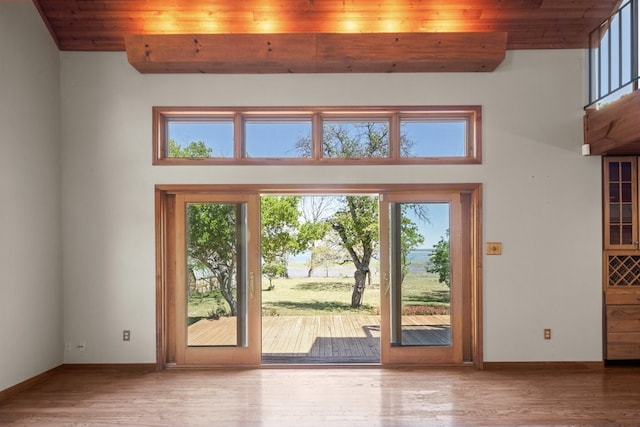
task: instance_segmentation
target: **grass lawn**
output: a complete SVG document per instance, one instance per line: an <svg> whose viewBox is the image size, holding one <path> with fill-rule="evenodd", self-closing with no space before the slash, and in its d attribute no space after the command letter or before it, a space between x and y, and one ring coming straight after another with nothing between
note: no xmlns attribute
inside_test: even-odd
<svg viewBox="0 0 640 427"><path fill-rule="evenodd" d="M376 314L380 296L379 283L373 283L365 289L363 305L360 309L352 309L350 305L354 279L337 277L313 277L311 278L291 278L287 279L281 278L273 281L274 289L266 290L268 286L268 280L263 280L262 307L264 315L274 315L287 316L300 315L345 314L349 312L365 314Z"/></svg>
<svg viewBox="0 0 640 427"><path fill-rule="evenodd" d="M357 310L350 307L352 290L354 279L350 277L341 277L281 278L273 279L273 290L266 290L269 285L268 279L262 278L262 315L271 316L317 315L330 314L378 314L378 307L380 303L380 288L378 279L374 276L371 284L365 289L363 306ZM407 314L443 314L448 312L449 302L449 293L446 285L438 283L436 275L430 274L414 274L408 274L403 283L403 311ZM189 317L195 318L208 317L216 303L212 296L195 294L189 301Z"/></svg>

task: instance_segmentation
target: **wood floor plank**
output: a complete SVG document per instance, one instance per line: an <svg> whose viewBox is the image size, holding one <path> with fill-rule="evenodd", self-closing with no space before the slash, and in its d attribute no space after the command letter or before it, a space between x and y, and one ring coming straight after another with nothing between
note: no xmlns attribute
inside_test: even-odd
<svg viewBox="0 0 640 427"><path fill-rule="evenodd" d="M339 369L302 369L194 370L180 369L158 372L116 370L60 369L45 380L0 402L0 425L31 426L47 425L56 426L78 425L95 426L119 425L130 426L270 426L454 426L638 426L640 422L640 367L615 367L599 369L558 368L523 368L480 371L471 368Z"/></svg>

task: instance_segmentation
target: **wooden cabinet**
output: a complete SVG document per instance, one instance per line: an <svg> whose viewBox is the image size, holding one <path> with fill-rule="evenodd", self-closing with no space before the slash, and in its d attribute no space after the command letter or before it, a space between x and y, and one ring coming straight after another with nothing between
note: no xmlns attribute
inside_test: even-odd
<svg viewBox="0 0 640 427"><path fill-rule="evenodd" d="M607 354L609 359L635 359L640 351L640 303L635 305L611 305L607 306L607 335L608 339L607 346Z"/></svg>
<svg viewBox="0 0 640 427"><path fill-rule="evenodd" d="M603 292L604 290L605 360L640 360L640 248L638 194L638 159L634 157L605 157L603 170L604 268Z"/></svg>

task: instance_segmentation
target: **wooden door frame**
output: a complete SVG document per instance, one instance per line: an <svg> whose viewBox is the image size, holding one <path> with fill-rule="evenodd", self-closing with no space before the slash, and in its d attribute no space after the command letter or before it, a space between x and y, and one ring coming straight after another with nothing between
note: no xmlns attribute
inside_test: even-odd
<svg viewBox="0 0 640 427"><path fill-rule="evenodd" d="M465 307L463 303L465 299L463 293L465 289L464 277L463 234L464 230L462 226L463 221L461 193L457 191L396 191L385 194L380 206L380 268L385 277L385 296L381 302L381 363L385 365L410 364L461 364L464 359L463 354ZM450 258L451 271L450 298L450 325L451 341L449 345L435 346L419 346L393 345L391 340L393 318L398 314L400 298L389 297L393 295L399 296L401 282L392 272L392 264L389 250L391 241L395 239L390 230L395 227L389 220L391 213L391 205L411 203L445 203L449 206Z"/></svg>
<svg viewBox="0 0 640 427"><path fill-rule="evenodd" d="M211 185L206 184L184 185L155 185L156 285L156 369L161 370L175 364L175 351L176 343L171 341L176 332L169 329L175 326L175 310L171 308L174 303L169 292L169 282L175 278L176 266L171 264L171 251L175 251L175 243L173 225L169 219L175 214L175 194L237 192L267 194L349 194L403 192L459 192L461 196L463 223L463 270L462 274L465 285L463 300L463 327L464 331L463 346L463 364L472 364L479 369L483 369L482 252L482 183L465 183L461 184L284 184L233 184Z"/></svg>
<svg viewBox="0 0 640 427"><path fill-rule="evenodd" d="M182 292L187 287L183 280L176 280L175 297L176 322L170 323L175 326L176 348L176 362L183 366L199 366L210 364L213 359L216 365L242 364L247 366L260 364L261 356L261 341L257 338L261 335L260 312L260 299L255 297L254 286L256 286L254 274L260 270L259 235L247 235L245 244L248 255L244 261L237 263L237 271L245 271L244 280L237 280L238 325L243 324L245 338L250 338L246 343L234 345L202 346L188 346L188 328L182 328L187 312L186 293ZM180 193L175 195L176 203L175 222L179 225L176 230L176 248L187 247L187 237L185 233L187 226L187 205L192 204L232 204L237 206L241 204L246 205L246 215L243 219L247 222L247 229L259 229L259 195L234 192L224 193ZM176 261L175 270L178 277L186 278L187 253L178 249L175 253ZM258 290L261 284L257 283Z"/></svg>

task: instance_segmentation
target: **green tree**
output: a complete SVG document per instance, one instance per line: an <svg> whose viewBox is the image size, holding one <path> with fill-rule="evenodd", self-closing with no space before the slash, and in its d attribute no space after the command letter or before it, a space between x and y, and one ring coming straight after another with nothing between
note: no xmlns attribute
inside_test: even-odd
<svg viewBox="0 0 640 427"><path fill-rule="evenodd" d="M311 249L311 253L314 267L323 267L326 278L329 274L329 268L334 265L344 262L348 257L339 239L335 233L328 233L325 238L320 241L315 243ZM310 278L310 272L308 276Z"/></svg>
<svg viewBox="0 0 640 427"><path fill-rule="evenodd" d="M329 220L333 229L338 235L356 269L354 276L355 281L352 294L351 307L358 308L362 306L364 291L368 277L370 282L370 263L378 244L379 239L378 216L378 197L364 196L344 196L344 209L337 211Z"/></svg>
<svg viewBox="0 0 640 427"><path fill-rule="evenodd" d="M222 295L228 304L230 315L237 316L237 265L238 233L237 219L239 214L237 204L208 203L206 204L190 204L187 208L187 251L188 257L196 260L208 269L217 281ZM188 262L188 265L193 265L193 262Z"/></svg>
<svg viewBox="0 0 640 427"><path fill-rule="evenodd" d="M168 143L169 153L169 157L182 158L206 158L211 157L212 153L211 148L207 147L203 141L191 142L185 147L183 147L172 139L169 139Z"/></svg>
<svg viewBox="0 0 640 427"><path fill-rule="evenodd" d="M194 268L208 270L217 283L219 291L229 307L228 313L233 316L237 315L237 258L238 234L237 219L239 214L237 204L189 204L187 210L187 266L189 277L194 276ZM183 147L170 138L169 143L169 153L171 157L196 158L210 157L211 149L202 141L192 142Z"/></svg>
<svg viewBox="0 0 640 427"><path fill-rule="evenodd" d="M331 158L357 158L380 157L387 157L389 153L389 148L388 127L386 123L380 122L365 122L367 123L339 124L325 124L323 127L323 156Z"/></svg>
<svg viewBox="0 0 640 427"><path fill-rule="evenodd" d="M338 235L343 245L355 267L354 280L351 302L351 308L358 308L362 305L365 287L371 279L370 262L376 251L379 239L378 220L378 198L365 196L344 196L342 208L335 213L329 221L333 229ZM381 122L363 122L361 123L324 123L323 130L322 152L325 157L334 158L362 158L385 157L389 154L388 126Z"/></svg>
<svg viewBox="0 0 640 427"><path fill-rule="evenodd" d="M303 250L308 250L310 254L308 264L307 277L311 277L313 272L316 267L326 265L331 256L328 242L325 240L331 227L327 220L333 213L332 209L335 204L336 198L329 196L306 196L302 199L301 208L301 218L303 222L299 229L300 240Z"/></svg>
<svg viewBox="0 0 640 427"><path fill-rule="evenodd" d="M261 198L261 242L263 263L262 272L269 280L269 289L273 289L272 279L276 277L287 277L288 255L298 253L304 245L304 241L300 241L299 224L299 210L300 196L266 196Z"/></svg>
<svg viewBox="0 0 640 427"><path fill-rule="evenodd" d="M340 209L328 220L332 228L338 235L342 244L355 268L351 307L356 308L361 307L367 280L371 282L370 261L376 253L379 240L378 225L378 198L363 196L344 196ZM374 122L336 123L331 122L325 123L322 130L322 151L324 158L372 158L387 157L389 153L389 127L387 122ZM312 153L312 137L308 136L297 141L296 147L301 157L310 157ZM413 144L403 133L400 139L401 150L405 154ZM405 240L407 244L402 250L408 249L417 238L414 234ZM403 230L405 224L409 225L410 221L403 223ZM408 260L406 254L402 258Z"/></svg>
<svg viewBox="0 0 640 427"><path fill-rule="evenodd" d="M446 236L442 236L438 242L433 246L434 250L430 255L430 262L426 267L427 272L438 274L439 283L444 283L450 288L450 255L449 232L447 229Z"/></svg>
<svg viewBox="0 0 640 427"><path fill-rule="evenodd" d="M403 204L402 207L403 213L401 221L401 281L403 281L408 271L411 261L409 257L410 252L419 247L424 241L424 237L420 232L417 225L409 218L406 215L407 210L411 209L419 216L428 221L426 217L426 212L422 205L416 204Z"/></svg>

